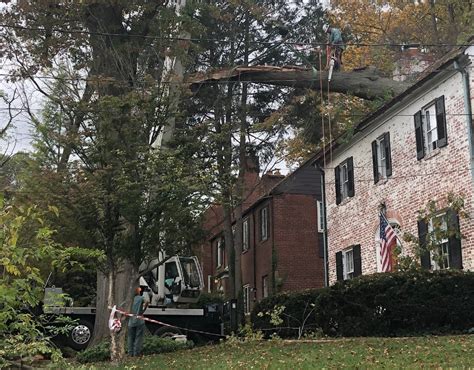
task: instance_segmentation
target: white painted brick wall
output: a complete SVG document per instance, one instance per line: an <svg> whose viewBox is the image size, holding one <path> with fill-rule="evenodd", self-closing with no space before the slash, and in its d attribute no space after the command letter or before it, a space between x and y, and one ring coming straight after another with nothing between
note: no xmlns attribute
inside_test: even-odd
<svg viewBox="0 0 474 370"><path fill-rule="evenodd" d="M378 207L382 201L386 203L389 218L397 221L401 226L402 231L417 234L417 211L424 208L428 201L432 199L443 201L449 192L464 195L467 205L467 209L473 217L473 185L470 167L468 138L461 73L457 73L447 80L438 84L417 98L409 98L402 109L390 116L383 117L385 121L379 127L366 129L360 139L354 139L340 152L333 153L333 161L326 164L326 195L327 199L329 279L331 284L336 281L335 253L355 244L361 244L362 274L376 273L376 241L379 231ZM448 145L433 155L418 161L416 157L416 147L413 115L424 106L441 95L445 95ZM392 176L387 180L374 184L373 177L371 142L387 131L390 132L392 167ZM354 161L355 195L336 206L334 168L351 155ZM474 221L462 219L460 223L461 231L465 237L462 241L462 254L464 269L474 270ZM468 69L470 75L471 103L474 96L474 69L471 64Z"/></svg>

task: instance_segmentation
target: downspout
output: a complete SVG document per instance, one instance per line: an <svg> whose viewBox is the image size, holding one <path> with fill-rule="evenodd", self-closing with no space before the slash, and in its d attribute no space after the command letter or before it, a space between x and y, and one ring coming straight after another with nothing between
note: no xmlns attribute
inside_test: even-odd
<svg viewBox="0 0 474 370"><path fill-rule="evenodd" d="M323 228L323 249L324 271L324 283L326 287L329 286L328 258L328 253L327 230L326 208L325 185L325 176L324 169L319 165L319 169L321 172L321 193L322 201L323 223L324 221Z"/></svg>
<svg viewBox="0 0 474 370"><path fill-rule="evenodd" d="M463 68L459 65L458 61L454 61L454 68L461 73L463 82L464 103L466 114L466 122L467 126L470 157L471 180L474 186L474 140L473 135L474 127L473 129L472 110L470 95L469 80L469 75L465 68Z"/></svg>
<svg viewBox="0 0 474 370"><path fill-rule="evenodd" d="M256 227L256 223L255 210L252 210L252 218L253 234L252 232L253 240L253 244L252 242L253 250L253 274L254 288L256 288L256 281L257 277L256 268L256 256L257 244L256 246L257 241L256 232L257 232Z"/></svg>
<svg viewBox="0 0 474 370"><path fill-rule="evenodd" d="M271 262L272 278L272 293L273 295L277 293L276 280L276 276L277 256L275 248L275 234L274 232L275 226L274 209L275 199L276 198L272 197L270 202L269 202L271 210L271 223L270 221L269 226L271 225L272 250Z"/></svg>

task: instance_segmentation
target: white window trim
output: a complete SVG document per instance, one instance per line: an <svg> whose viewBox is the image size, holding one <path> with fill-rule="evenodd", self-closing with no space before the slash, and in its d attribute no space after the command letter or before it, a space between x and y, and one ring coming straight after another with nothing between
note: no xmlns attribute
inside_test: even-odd
<svg viewBox="0 0 474 370"><path fill-rule="evenodd" d="M354 274L354 261L353 248L350 248L343 251L342 252L343 272L343 279L346 280L352 279ZM347 255L348 255L351 254L352 256L352 268L353 269L349 270L349 267L347 263ZM352 276L349 275L353 274L352 275Z"/></svg>
<svg viewBox="0 0 474 370"><path fill-rule="evenodd" d="M217 246L216 250L217 256L217 268L222 267L223 261L223 249L222 245L223 243L223 239L221 238L219 238L217 242Z"/></svg>
<svg viewBox="0 0 474 370"><path fill-rule="evenodd" d="M262 297L264 298L268 297L268 275L266 275L262 277Z"/></svg>
<svg viewBox="0 0 474 370"><path fill-rule="evenodd" d="M433 251L430 251L430 258L431 266L432 270L437 270L448 269L450 268L449 261L449 252L450 254L449 245L449 238L445 238L436 241L438 245L441 250L441 255L446 256L446 266L440 266L434 257ZM448 226L447 221L447 213L442 213L434 217L436 218L443 218L443 222L442 227L443 230L447 230ZM433 230L433 219L431 219L428 224L428 233L432 234ZM443 250L446 249L446 251Z"/></svg>
<svg viewBox="0 0 474 370"><path fill-rule="evenodd" d="M269 227L268 222L268 215L269 209L268 211L268 206L266 206L260 210L260 237L261 241L264 241L268 239L268 231Z"/></svg>
<svg viewBox="0 0 474 370"><path fill-rule="evenodd" d="M250 295L251 293L250 284L247 284L243 286L243 290L244 306L244 311L245 315L249 315L250 313L250 299L251 301Z"/></svg>
<svg viewBox="0 0 474 370"><path fill-rule="evenodd" d="M324 225L324 210L322 201L317 200L317 228L319 233L323 233L325 228Z"/></svg>
<svg viewBox="0 0 474 370"><path fill-rule="evenodd" d="M249 250L250 248L250 226L249 219L248 217L242 220L242 251L244 252Z"/></svg>
<svg viewBox="0 0 474 370"><path fill-rule="evenodd" d="M349 190L349 180L348 165L347 161L340 165L340 176L341 190L340 188L341 194L341 200L348 198ZM344 180L344 175L346 175L346 177Z"/></svg>
<svg viewBox="0 0 474 370"><path fill-rule="evenodd" d="M424 137L424 145L427 153L430 153L437 149L436 144L438 139L437 134L437 126L436 105L436 101L427 106L422 109L422 125ZM428 130L428 125L427 112L428 114L430 124L430 128ZM431 134L431 139L429 138Z"/></svg>
<svg viewBox="0 0 474 370"><path fill-rule="evenodd" d="M377 163L378 167L377 169L379 176L379 180L383 180L387 178L387 164L386 166L387 159L385 156L386 152L385 151L387 143L386 143L384 139L384 135L383 135L378 138L377 139Z"/></svg>

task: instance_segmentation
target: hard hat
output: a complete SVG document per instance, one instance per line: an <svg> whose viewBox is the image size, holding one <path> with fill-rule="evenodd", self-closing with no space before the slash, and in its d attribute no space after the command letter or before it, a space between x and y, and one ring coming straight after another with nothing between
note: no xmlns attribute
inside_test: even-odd
<svg viewBox="0 0 474 370"><path fill-rule="evenodd" d="M327 32L329 28L329 24L324 24L323 27L323 32L326 33Z"/></svg>

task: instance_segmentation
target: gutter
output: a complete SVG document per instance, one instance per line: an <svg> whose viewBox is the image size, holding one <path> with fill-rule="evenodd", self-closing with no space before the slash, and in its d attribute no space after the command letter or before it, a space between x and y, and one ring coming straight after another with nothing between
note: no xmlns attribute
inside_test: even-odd
<svg viewBox="0 0 474 370"><path fill-rule="evenodd" d="M470 156L470 160L471 178L474 186L474 144L473 131L474 131L472 115L472 110L470 94L469 81L469 74L466 70L465 67L461 67L459 63L455 60L453 64L455 69L461 73L463 85L464 104L466 115L466 123L467 127L469 148Z"/></svg>

